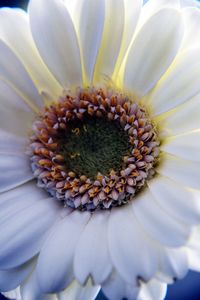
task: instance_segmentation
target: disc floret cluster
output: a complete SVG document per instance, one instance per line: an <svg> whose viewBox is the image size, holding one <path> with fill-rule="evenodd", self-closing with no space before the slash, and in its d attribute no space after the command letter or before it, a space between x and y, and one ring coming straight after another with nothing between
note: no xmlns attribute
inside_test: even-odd
<svg viewBox="0 0 200 300"><path fill-rule="evenodd" d="M86 210L104 209L122 205L133 199L134 197L154 174L159 154L159 141L155 127L150 121L146 111L136 102L131 101L126 95L109 90L91 88L89 89L78 89L75 94L69 93L55 103L46 107L39 117L34 123L33 128L34 133L31 137L31 159L32 169L40 187L45 188L51 195L70 207Z"/></svg>

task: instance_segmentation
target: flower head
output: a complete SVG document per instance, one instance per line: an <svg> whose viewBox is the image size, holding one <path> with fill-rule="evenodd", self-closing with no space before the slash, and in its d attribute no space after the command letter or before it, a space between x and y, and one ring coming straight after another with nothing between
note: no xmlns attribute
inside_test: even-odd
<svg viewBox="0 0 200 300"><path fill-rule="evenodd" d="M200 65L198 61L200 49L194 28L200 21L200 11L195 7L186 7L178 0L149 0L144 6L141 0L130 1L93 0L30 0L28 13L18 10L1 9L0 14L0 53L0 102L0 221L1 225L0 240L0 291L5 292L17 288L15 295L23 300L56 299L93 299L101 287L109 299L163 299L167 284L185 275L189 267L187 246L192 244L196 227L200 220L199 187L199 138Z"/></svg>

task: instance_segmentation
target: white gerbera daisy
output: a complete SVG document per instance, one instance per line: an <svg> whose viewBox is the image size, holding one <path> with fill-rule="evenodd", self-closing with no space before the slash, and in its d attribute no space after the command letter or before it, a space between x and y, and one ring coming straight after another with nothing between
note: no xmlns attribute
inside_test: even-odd
<svg viewBox="0 0 200 300"><path fill-rule="evenodd" d="M200 131L200 69L199 56L200 52L199 35L200 11L195 7L186 7L177 0L149 0L143 7L142 0L73 0L30 0L28 14L20 10L2 9L0 13L0 165L0 292L13 291L6 296L27 300L66 299L83 300L94 299L101 287L110 300L124 299L153 300L163 299L166 291L166 284L184 276L189 267L187 246L192 244L194 227L200 222Z"/></svg>

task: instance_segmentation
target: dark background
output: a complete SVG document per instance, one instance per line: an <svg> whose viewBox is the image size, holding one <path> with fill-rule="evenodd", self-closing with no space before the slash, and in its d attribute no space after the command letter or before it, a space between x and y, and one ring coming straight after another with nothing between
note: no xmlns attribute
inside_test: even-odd
<svg viewBox="0 0 200 300"><path fill-rule="evenodd" d="M190 272L186 277L186 278L180 281L173 285L168 287L168 291L167 295L166 300L200 300L200 274L194 272ZM15 1L9 0L2 1L0 0L0 7L6 6L11 7L20 7L26 9L28 1L24 0ZM106 300L106 298L100 293L97 298L97 300ZM0 300L5 300L6 298L0 295Z"/></svg>

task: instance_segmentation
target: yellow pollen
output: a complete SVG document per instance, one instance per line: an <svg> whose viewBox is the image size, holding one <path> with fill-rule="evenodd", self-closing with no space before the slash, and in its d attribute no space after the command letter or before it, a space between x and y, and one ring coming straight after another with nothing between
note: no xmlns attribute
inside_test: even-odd
<svg viewBox="0 0 200 300"><path fill-rule="evenodd" d="M71 154L70 157L72 159L77 158L75 157L80 156L80 153L73 153L75 154Z"/></svg>
<svg viewBox="0 0 200 300"><path fill-rule="evenodd" d="M75 135L79 135L80 133L80 129L78 128L74 128L76 129L72 129L72 133L75 133Z"/></svg>

